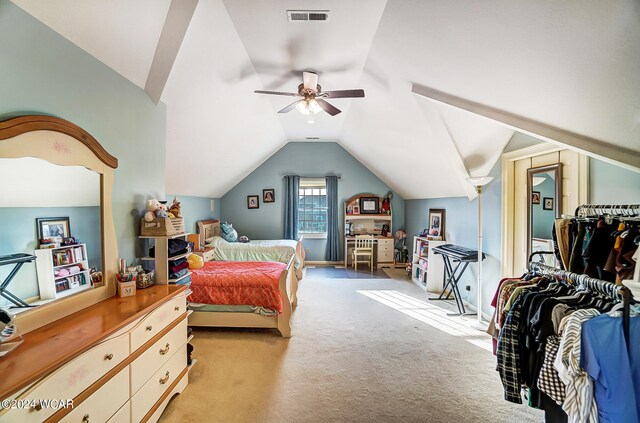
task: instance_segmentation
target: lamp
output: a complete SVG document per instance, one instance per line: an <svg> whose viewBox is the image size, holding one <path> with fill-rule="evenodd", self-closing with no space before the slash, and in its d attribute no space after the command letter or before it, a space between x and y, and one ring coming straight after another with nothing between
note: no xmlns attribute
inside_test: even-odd
<svg viewBox="0 0 640 423"><path fill-rule="evenodd" d="M296 108L299 112L305 115L316 114L323 110L318 103L314 98L308 99L302 100L297 103Z"/></svg>
<svg viewBox="0 0 640 423"><path fill-rule="evenodd" d="M482 246L482 209L481 200L483 187L488 184L493 180L493 177L486 176L484 177L472 177L466 178L466 181L474 186L478 195L478 249L478 266L477 289L477 326L483 328L485 327L482 321L482 283L483 285L482 272L483 251Z"/></svg>

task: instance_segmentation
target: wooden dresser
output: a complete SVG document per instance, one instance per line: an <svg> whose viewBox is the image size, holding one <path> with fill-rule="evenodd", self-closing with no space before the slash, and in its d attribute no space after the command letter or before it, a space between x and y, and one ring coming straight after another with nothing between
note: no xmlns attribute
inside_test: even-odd
<svg viewBox="0 0 640 423"><path fill-rule="evenodd" d="M0 359L0 397L3 407L14 406L0 409L0 421L5 422L130 422L156 422L172 396L182 391L188 383L186 289L179 285L157 285L138 291L136 296L123 298L112 297L24 335L24 343L10 354Z"/></svg>

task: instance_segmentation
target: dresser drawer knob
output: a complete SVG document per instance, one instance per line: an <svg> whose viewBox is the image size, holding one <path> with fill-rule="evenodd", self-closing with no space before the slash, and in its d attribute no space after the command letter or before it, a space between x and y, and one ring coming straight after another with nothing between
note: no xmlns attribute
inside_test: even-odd
<svg viewBox="0 0 640 423"><path fill-rule="evenodd" d="M114 354L110 353L106 355L105 355L104 359L107 360L111 360L113 359L113 355Z"/></svg>
<svg viewBox="0 0 640 423"><path fill-rule="evenodd" d="M35 412L42 410L42 406L41 402L38 402L38 403L32 406L31 407L31 411L37 411Z"/></svg>
<svg viewBox="0 0 640 423"><path fill-rule="evenodd" d="M150 331L152 330L152 326L151 325L147 325L149 326L146 326L146 331Z"/></svg>
<svg viewBox="0 0 640 423"><path fill-rule="evenodd" d="M82 422L85 423L89 423L90 419L89 421L89 414L85 414L83 417Z"/></svg>
<svg viewBox="0 0 640 423"><path fill-rule="evenodd" d="M170 344L168 343L167 343L164 349L160 349L159 352L162 356L163 355L167 354L170 348Z"/></svg>
<svg viewBox="0 0 640 423"><path fill-rule="evenodd" d="M169 371L167 371L164 377L159 380L159 383L162 384L166 384L169 379L170 375Z"/></svg>
<svg viewBox="0 0 640 423"><path fill-rule="evenodd" d="M181 310L180 309L180 307L179 306L175 306L174 310L177 311Z"/></svg>

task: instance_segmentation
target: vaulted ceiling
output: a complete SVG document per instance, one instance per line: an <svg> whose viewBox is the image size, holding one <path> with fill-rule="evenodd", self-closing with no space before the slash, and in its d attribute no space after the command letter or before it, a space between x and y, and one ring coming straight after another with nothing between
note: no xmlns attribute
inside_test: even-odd
<svg viewBox="0 0 640 423"><path fill-rule="evenodd" d="M531 121L597 140L603 147L640 156L640 3L636 0L568 0L561 2L504 1L350 0L269 0L50 0L13 0L16 4L141 88L159 87L160 99L167 104L167 192L219 198L289 140L336 140L405 199L474 195L465 177L485 175L495 163L515 128L411 92L413 86L422 86ZM291 102L291 98L253 94L256 89L296 92L303 70L317 71L324 90L364 88L366 98L331 100L343 112L334 118L322 112L310 119L294 110L286 115L275 113ZM287 9L329 10L327 22L287 22Z"/></svg>

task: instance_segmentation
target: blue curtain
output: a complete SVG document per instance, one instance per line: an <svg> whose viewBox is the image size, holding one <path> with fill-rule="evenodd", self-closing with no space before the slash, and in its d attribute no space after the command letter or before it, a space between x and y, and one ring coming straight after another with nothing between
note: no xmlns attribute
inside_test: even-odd
<svg viewBox="0 0 640 423"><path fill-rule="evenodd" d="M284 231L283 238L296 240L298 237L298 197L299 193L300 177L296 175L288 175L284 177L285 183L285 187L284 191L285 199L284 224Z"/></svg>
<svg viewBox="0 0 640 423"><path fill-rule="evenodd" d="M338 187L338 176L327 176L326 179L327 203L327 238L325 260L330 261L340 261L339 220Z"/></svg>

